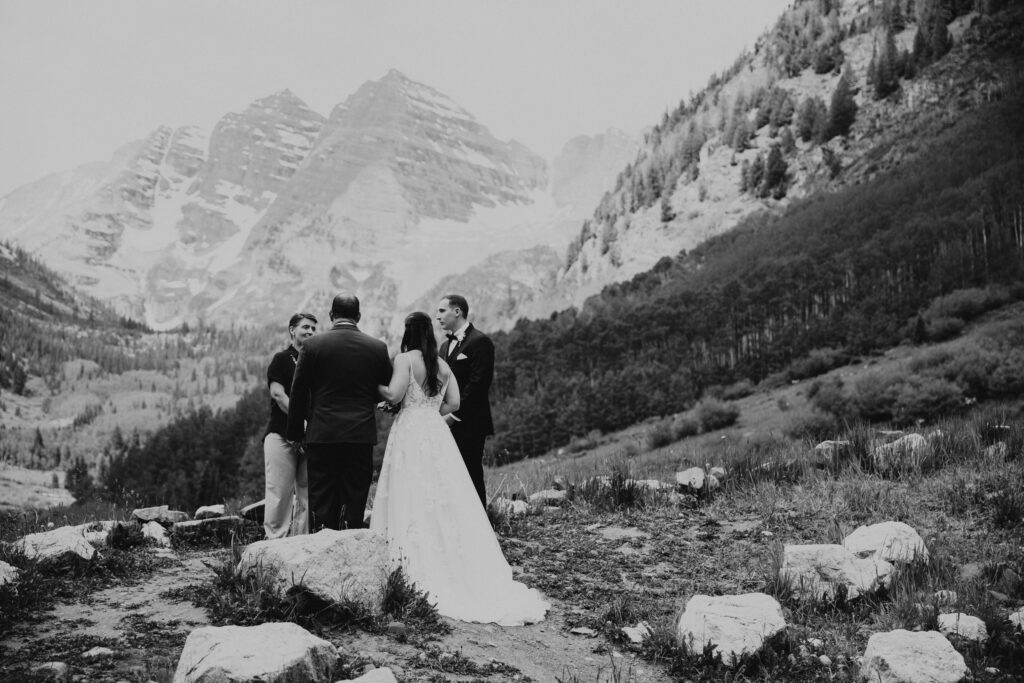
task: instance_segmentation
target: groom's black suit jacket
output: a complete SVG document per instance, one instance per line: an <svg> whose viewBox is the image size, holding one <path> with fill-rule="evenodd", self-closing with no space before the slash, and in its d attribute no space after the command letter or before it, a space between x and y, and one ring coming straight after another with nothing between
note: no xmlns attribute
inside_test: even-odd
<svg viewBox="0 0 1024 683"><path fill-rule="evenodd" d="M463 339L451 353L454 341L449 339L442 344L439 350L440 357L448 362L457 381L460 391L460 409L453 414L460 421L452 426L452 430L480 436L493 435L494 430L489 399L489 391L493 378L495 352L491 339L470 324Z"/></svg>
<svg viewBox="0 0 1024 683"><path fill-rule="evenodd" d="M389 384L392 370L386 344L360 331L353 323L335 323L331 329L307 339L301 347L289 396L287 439L311 443L361 443L372 444L377 442L375 406L379 399L378 386ZM303 422L308 422L304 431Z"/></svg>

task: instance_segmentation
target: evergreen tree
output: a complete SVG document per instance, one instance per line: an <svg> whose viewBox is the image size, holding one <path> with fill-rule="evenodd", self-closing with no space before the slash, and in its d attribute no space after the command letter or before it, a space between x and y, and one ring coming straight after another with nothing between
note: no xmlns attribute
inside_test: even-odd
<svg viewBox="0 0 1024 683"><path fill-rule="evenodd" d="M786 175L788 170L788 166L783 156L779 145L773 145L768 154L764 167L764 175L759 194L762 198L771 195L780 198L785 195ZM781 188L781 194L777 191Z"/></svg>
<svg viewBox="0 0 1024 683"><path fill-rule="evenodd" d="M844 136L848 134L855 120L858 108L854 99L854 94L850 82L849 72L844 70L833 93L828 113L825 139L827 140L840 135Z"/></svg>
<svg viewBox="0 0 1024 683"><path fill-rule="evenodd" d="M899 86L900 69L899 64L899 55L896 47L894 35L891 30L887 29L883 38L881 46L869 67L870 82L876 99L883 99L896 90Z"/></svg>

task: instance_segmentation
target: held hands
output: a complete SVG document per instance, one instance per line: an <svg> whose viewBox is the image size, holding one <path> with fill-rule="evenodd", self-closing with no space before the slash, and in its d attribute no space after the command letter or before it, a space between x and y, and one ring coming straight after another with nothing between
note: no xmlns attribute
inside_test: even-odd
<svg viewBox="0 0 1024 683"><path fill-rule="evenodd" d="M376 410L389 414L396 414L400 409L400 404L394 404L387 401L381 401L376 404Z"/></svg>

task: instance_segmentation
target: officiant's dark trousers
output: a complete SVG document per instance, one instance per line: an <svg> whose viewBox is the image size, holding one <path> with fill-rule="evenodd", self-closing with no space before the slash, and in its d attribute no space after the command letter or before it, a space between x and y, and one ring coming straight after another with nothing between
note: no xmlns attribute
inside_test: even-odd
<svg viewBox="0 0 1024 683"><path fill-rule="evenodd" d="M372 478L372 444L362 443L329 443L325 444L306 444L309 491L310 531L314 533L322 528L335 529L354 529L365 528L364 515Z"/></svg>
<svg viewBox="0 0 1024 683"><path fill-rule="evenodd" d="M486 497L482 462L486 435L470 433L457 429L452 429L452 435L456 443L482 504L486 508Z"/></svg>

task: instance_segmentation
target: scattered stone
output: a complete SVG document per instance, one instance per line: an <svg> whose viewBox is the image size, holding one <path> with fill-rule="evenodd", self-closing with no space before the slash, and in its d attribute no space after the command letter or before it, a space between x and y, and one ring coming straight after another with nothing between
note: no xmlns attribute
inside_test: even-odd
<svg viewBox="0 0 1024 683"><path fill-rule="evenodd" d="M807 643L813 648L817 650L821 649L824 645L824 643L821 639L815 638L808 638Z"/></svg>
<svg viewBox="0 0 1024 683"><path fill-rule="evenodd" d="M846 440L828 440L818 443L814 448L814 465L821 467L833 467L848 459L852 456L852 445L850 441Z"/></svg>
<svg viewBox="0 0 1024 683"><path fill-rule="evenodd" d="M0 586L1 586L16 582L20 573L18 569L6 562L0 561Z"/></svg>
<svg viewBox="0 0 1024 683"><path fill-rule="evenodd" d="M1010 568L1005 568L1000 577L1000 584L1009 593L1015 593L1020 586L1021 582L1021 579L1017 572Z"/></svg>
<svg viewBox="0 0 1024 683"><path fill-rule="evenodd" d="M823 654L818 657L819 663L823 666L828 667L832 667L832 662L830 658L826 655Z"/></svg>
<svg viewBox="0 0 1024 683"><path fill-rule="evenodd" d="M923 435L911 433L901 437L892 442L878 446L873 450L872 455L876 468L882 472L894 469L908 469L918 467L928 451L928 441Z"/></svg>
<svg viewBox="0 0 1024 683"><path fill-rule="evenodd" d="M647 491L657 491L674 488L674 486L661 481L657 479L645 479L641 480L627 479L625 483Z"/></svg>
<svg viewBox="0 0 1024 683"><path fill-rule="evenodd" d="M226 508L224 504L217 504L215 505L202 506L197 509L194 515L194 519L199 520L226 516Z"/></svg>
<svg viewBox="0 0 1024 683"><path fill-rule="evenodd" d="M942 606L948 606L955 605L958 600L958 594L956 591L948 590L939 590L934 593L935 604Z"/></svg>
<svg viewBox="0 0 1024 683"><path fill-rule="evenodd" d="M843 546L861 558L870 557L892 563L926 563L929 558L929 553L922 538L913 528L902 522L890 521L859 527L844 539Z"/></svg>
<svg viewBox="0 0 1024 683"><path fill-rule="evenodd" d="M397 679L390 668L384 667L382 668L376 668L364 674L358 678L354 679L352 683L398 683Z"/></svg>
<svg viewBox="0 0 1024 683"><path fill-rule="evenodd" d="M1000 671L998 668L994 667L985 667L985 672L991 675L998 675Z"/></svg>
<svg viewBox="0 0 1024 683"><path fill-rule="evenodd" d="M985 572L985 568L984 564L977 562L972 562L961 566L957 573L958 580L963 583L971 583L983 580Z"/></svg>
<svg viewBox="0 0 1024 683"><path fill-rule="evenodd" d="M574 635L581 635L589 637L597 637L597 632L591 628L585 627L577 627L570 630L570 633Z"/></svg>
<svg viewBox="0 0 1024 683"><path fill-rule="evenodd" d="M179 522L172 525L171 534L175 542L200 542L214 537L224 543L230 542L233 534L237 532L245 522L240 516L228 516L208 518L199 520Z"/></svg>
<svg viewBox="0 0 1024 683"><path fill-rule="evenodd" d="M529 503L537 505L559 505L567 501L568 492L564 490L546 489L534 493L529 496Z"/></svg>
<svg viewBox="0 0 1024 683"><path fill-rule="evenodd" d="M239 574L248 575L265 573L274 579L282 593L299 586L326 600L340 603L355 602L363 605L374 613L380 613L382 606L384 582L388 574L388 559L385 539L379 534L366 529L353 530L322 530L318 533L256 542L246 547L236 570Z"/></svg>
<svg viewBox="0 0 1024 683"><path fill-rule="evenodd" d="M15 542L15 546L29 559L45 563L57 563L67 561L91 561L95 554L95 549L82 535L78 528L65 526L49 531L26 535Z"/></svg>
<svg viewBox="0 0 1024 683"><path fill-rule="evenodd" d="M1008 443L1000 441L985 448L983 454L986 458L993 459L1006 459L1009 452Z"/></svg>
<svg viewBox="0 0 1024 683"><path fill-rule="evenodd" d="M167 505L136 509L132 513L132 517L141 522L156 521L165 525L169 525L188 520L188 515L180 511L171 511Z"/></svg>
<svg viewBox="0 0 1024 683"><path fill-rule="evenodd" d="M553 483L552 488L557 491L568 491L571 487L567 480L564 476L559 475L555 477Z"/></svg>
<svg viewBox="0 0 1024 683"><path fill-rule="evenodd" d="M831 601L844 594L847 600L874 593L889 586L893 569L891 564L883 560L872 558L859 558L843 546L835 544L814 544L810 545L784 545L783 564L779 571L780 579L788 583L798 597L803 600L816 601L820 600Z"/></svg>
<svg viewBox="0 0 1024 683"><path fill-rule="evenodd" d="M696 595L690 598L678 622L677 633L680 644L691 653L702 653L707 645L711 646L727 665L736 665L742 657L754 654L762 649L768 641L782 633L787 628L780 604L773 597L759 593L739 595L719 596Z"/></svg>
<svg viewBox="0 0 1024 683"><path fill-rule="evenodd" d="M643 531L636 527L629 527L609 526L598 530L598 534L607 540L614 541L640 539L645 539L650 537L649 533Z"/></svg>
<svg viewBox="0 0 1024 683"><path fill-rule="evenodd" d="M860 670L860 679L885 683L958 683L966 677L968 670L964 660L945 637L935 631L912 632L901 629L889 632L877 633L869 638Z"/></svg>
<svg viewBox="0 0 1024 683"><path fill-rule="evenodd" d="M980 618L962 613L947 613L938 615L938 627L940 632L947 636L956 636L965 640L980 643L987 641L988 637L986 625Z"/></svg>
<svg viewBox="0 0 1024 683"><path fill-rule="evenodd" d="M164 526L154 520L143 524L142 529L142 533L145 538L153 539L160 547L170 547L170 539Z"/></svg>
<svg viewBox="0 0 1024 683"><path fill-rule="evenodd" d="M642 645L645 640L651 637L653 633L648 623L643 620L633 627L622 627L621 632L626 636L630 643L637 645Z"/></svg>
<svg viewBox="0 0 1024 683"><path fill-rule="evenodd" d="M239 515L245 520L254 522L258 524L264 524L265 500L261 500L243 507L239 512Z"/></svg>
<svg viewBox="0 0 1024 683"><path fill-rule="evenodd" d="M386 631L390 636L398 638L408 635L410 628L400 621L392 621L387 624Z"/></svg>
<svg viewBox="0 0 1024 683"><path fill-rule="evenodd" d="M251 681L318 681L329 682L338 657L335 647L330 643L315 636L296 624L289 622L279 622L249 627L233 626L199 628L191 632L186 641L173 679L175 683L211 683Z"/></svg>
<svg viewBox="0 0 1024 683"><path fill-rule="evenodd" d="M703 468L697 467L692 467L688 469L675 474L676 483L682 488L694 491L699 491L704 488L706 476Z"/></svg>
<svg viewBox="0 0 1024 683"><path fill-rule="evenodd" d="M1010 623L1015 627L1015 630L1024 632L1024 606L1010 615L1009 618Z"/></svg>
<svg viewBox="0 0 1024 683"><path fill-rule="evenodd" d="M39 664L31 668L31 672L36 676L33 680L50 681L61 683L68 681L70 677L70 669L67 663L56 661Z"/></svg>
<svg viewBox="0 0 1024 683"><path fill-rule="evenodd" d="M999 591L991 590L986 591L988 595L999 603L1005 605L1011 604L1015 601L1008 595Z"/></svg>
<svg viewBox="0 0 1024 683"><path fill-rule="evenodd" d="M108 658L114 656L114 651L107 647L97 646L81 654L81 657L88 660L103 658Z"/></svg>
<svg viewBox="0 0 1024 683"><path fill-rule="evenodd" d="M718 489L720 485L720 481L716 476L712 474L708 474L705 481L705 486L707 491L713 491Z"/></svg>
<svg viewBox="0 0 1024 683"><path fill-rule="evenodd" d="M520 500L512 500L502 497L493 499L490 504L493 509L499 513L509 517L517 517L526 515L529 511L529 505L526 501Z"/></svg>
<svg viewBox="0 0 1024 683"><path fill-rule="evenodd" d="M709 468L708 474L717 478L718 480L723 481L727 478L727 471L724 467L718 466Z"/></svg>

